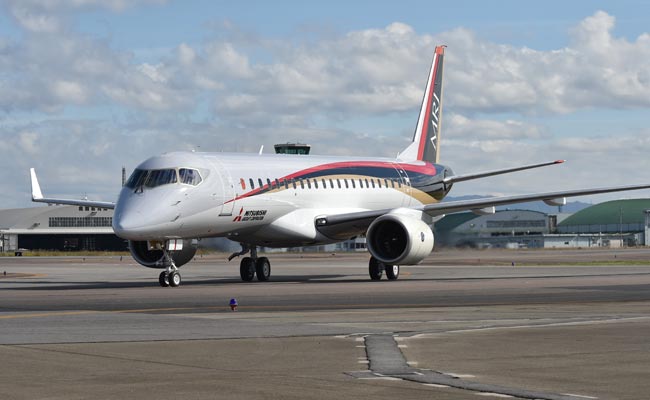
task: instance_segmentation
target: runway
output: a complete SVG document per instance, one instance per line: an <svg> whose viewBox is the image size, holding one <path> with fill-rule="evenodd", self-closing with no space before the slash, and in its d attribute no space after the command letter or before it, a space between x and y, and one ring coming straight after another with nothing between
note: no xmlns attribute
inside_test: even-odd
<svg viewBox="0 0 650 400"><path fill-rule="evenodd" d="M493 251L443 252L414 267L403 267L399 281L370 282L367 276L367 255L270 255L273 271L272 282L240 283L237 260L228 263L219 255L202 257L182 268L183 284L178 288L159 288L156 271L140 267L129 258L0 258L0 291L0 398L181 398L380 398L468 399L479 396L562 399L598 398L643 399L650 388L650 267L642 262L650 258L650 250L614 251ZM234 297L239 303L238 312L230 312L227 302ZM384 345L377 350L370 347L378 341Z"/></svg>

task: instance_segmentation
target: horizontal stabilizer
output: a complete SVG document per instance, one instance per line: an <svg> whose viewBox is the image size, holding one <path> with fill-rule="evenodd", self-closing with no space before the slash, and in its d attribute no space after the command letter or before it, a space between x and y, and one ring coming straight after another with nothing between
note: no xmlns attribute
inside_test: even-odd
<svg viewBox="0 0 650 400"><path fill-rule="evenodd" d="M542 167L552 165L562 164L566 160L557 160L554 161L528 165L505 169L487 171L478 173L470 174L449 176L444 178L443 182L447 184L452 184L458 182L482 178L486 177L514 172Z"/></svg>

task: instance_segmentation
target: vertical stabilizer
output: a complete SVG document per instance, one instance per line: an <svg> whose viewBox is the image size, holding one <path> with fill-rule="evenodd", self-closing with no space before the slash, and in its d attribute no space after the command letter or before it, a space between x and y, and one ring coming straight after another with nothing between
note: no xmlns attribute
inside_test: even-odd
<svg viewBox="0 0 650 400"><path fill-rule="evenodd" d="M446 46L437 46L434 55L426 86L416 128L413 139L413 143L402 152L399 156L400 159L406 161L421 160L436 163L439 161L440 151L441 113L442 115L442 83L444 50Z"/></svg>

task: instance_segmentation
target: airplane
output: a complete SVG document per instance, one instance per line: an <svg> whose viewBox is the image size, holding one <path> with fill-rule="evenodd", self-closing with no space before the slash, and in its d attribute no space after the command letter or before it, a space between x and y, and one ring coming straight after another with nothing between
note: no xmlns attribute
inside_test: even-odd
<svg viewBox="0 0 650 400"><path fill-rule="evenodd" d="M564 163L559 160L470 174L456 174L447 166L439 164L441 136L443 58L446 46L436 46L431 64L412 142L395 158L355 158L308 155L189 152L172 152L152 157L139 164L123 187L116 203L43 197L34 168L30 170L33 202L76 205L115 209L112 224L115 235L128 240L130 253L137 262L145 267L161 269L158 283L164 287L177 287L182 283L179 268L193 259L200 238L223 237L239 243L242 249L228 258L243 257L240 262L240 276L243 281L268 281L272 275L269 258L258 255L258 247L295 247L321 245L347 240L365 234L370 255L368 270L371 280L380 280L385 272L387 280L398 280L401 265L417 265L434 250L433 222L448 213L470 210L478 214L494 214L496 206L539 200L551 205L564 205L567 197L650 188L650 184L618 186L441 202L456 183L508 173Z"/></svg>

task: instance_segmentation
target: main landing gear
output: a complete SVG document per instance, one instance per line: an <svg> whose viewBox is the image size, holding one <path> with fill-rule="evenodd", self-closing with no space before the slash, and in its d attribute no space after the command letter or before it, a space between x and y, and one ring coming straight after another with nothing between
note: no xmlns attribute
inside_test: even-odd
<svg viewBox="0 0 650 400"><path fill-rule="evenodd" d="M240 276L242 281L249 282L253 280L256 275L259 282L260 281L269 281L271 274L271 267L269 259L266 257L258 257L256 246L250 246L242 244L242 252L233 253L229 258L230 261L235 257L246 254L250 251L250 257L244 257L240 263Z"/></svg>
<svg viewBox="0 0 650 400"><path fill-rule="evenodd" d="M161 287L178 287L181 283L181 276L178 270L178 268L175 264L172 257L166 249L163 250L165 263L167 265L166 269L160 273L159 278L159 283Z"/></svg>
<svg viewBox="0 0 650 400"><path fill-rule="evenodd" d="M397 280L399 276L400 270L400 265L387 265L381 262L374 257L371 257L369 261L369 273L371 280L381 280L384 270L386 273L386 277L390 280Z"/></svg>

